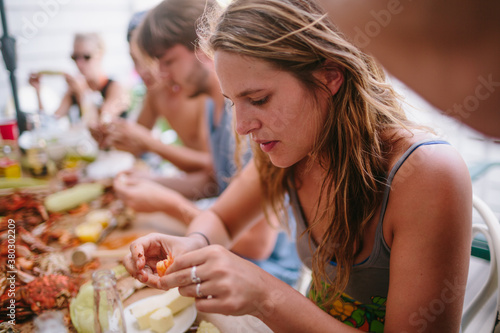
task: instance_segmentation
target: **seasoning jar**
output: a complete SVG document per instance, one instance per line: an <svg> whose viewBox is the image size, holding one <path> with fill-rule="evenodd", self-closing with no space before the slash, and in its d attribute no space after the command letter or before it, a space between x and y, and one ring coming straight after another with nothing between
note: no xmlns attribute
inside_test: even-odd
<svg viewBox="0 0 500 333"><path fill-rule="evenodd" d="M125 321L123 311L123 307L116 285L116 280L114 272L112 270L104 269L96 270L92 275L92 281L94 292L94 333L111 333L126 332Z"/></svg>

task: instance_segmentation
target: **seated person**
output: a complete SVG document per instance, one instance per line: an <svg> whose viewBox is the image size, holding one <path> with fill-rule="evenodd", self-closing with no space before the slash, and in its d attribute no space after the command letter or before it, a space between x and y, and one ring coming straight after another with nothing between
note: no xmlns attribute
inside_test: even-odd
<svg viewBox="0 0 500 333"><path fill-rule="evenodd" d="M147 89L143 104L136 123L117 119L113 122L112 131L109 131L107 142L117 149L127 151L137 156L147 152L152 152L169 161L179 169L188 172L203 170L211 170L211 161L206 138L205 109L206 97L188 98L178 84L174 85L169 81L160 77L157 62L142 53L137 44L137 27L146 12L140 12L133 15L130 22L127 37L130 49L130 54L136 71L142 80ZM164 144L158 139L152 136L150 131L159 117L164 117L172 129L177 133L183 144L182 146Z"/></svg>
<svg viewBox="0 0 500 333"><path fill-rule="evenodd" d="M185 90L187 95L194 97L201 95L210 97L207 110L207 119L208 135L206 139L209 143L213 162L213 174L205 171L186 174L180 177L164 179L163 185L134 176L118 176L113 185L120 198L130 207L139 211L162 211L188 224L203 211L191 200L219 196L227 186L230 179L237 171L234 160L235 142L233 134L231 105L220 92L219 83L214 70L214 63L193 48L195 35L195 23L205 8L205 1L187 1L181 6L172 6L167 2L163 2L148 13L138 32L139 46L151 57L158 57L160 61L160 71ZM254 216L254 222L239 238L234 240L231 250L241 256L251 260L270 273L291 285L297 281L301 265L294 244L284 232L279 232L276 224L267 220L260 213ZM152 50L159 45L176 45L161 48L156 55ZM246 154L241 162L242 165L250 159L250 154ZM170 34L172 30L183 31L185 35ZM187 26L178 27L181 21Z"/></svg>
<svg viewBox="0 0 500 333"><path fill-rule="evenodd" d="M456 150L424 128L407 119L400 99L386 80L383 71L370 56L361 52L348 41L314 0L233 0L223 12L208 15L199 29L201 48L213 56L222 93L232 101L237 133L251 138L255 163L250 164L235 178L213 206L190 223L186 237L152 234L134 241L124 262L131 275L153 287L167 289L178 287L182 295L196 298L197 311L233 315L251 315L259 318L274 332L459 332L471 247L472 191L470 176L464 161ZM298 247L301 259L314 272L308 298L224 248L248 226L263 207L281 212L285 195L289 195L296 219ZM167 249L176 259L162 278L154 270L156 262L163 259ZM188 0L163 0L175 7Z"/></svg>
<svg viewBox="0 0 500 333"><path fill-rule="evenodd" d="M67 116L72 105L77 105L80 111L80 116L85 120L87 124L95 124L101 119L109 119L120 116L124 116L129 104L128 98L122 86L117 82L107 76L102 67L102 60L104 52L104 42L98 34L94 33L79 33L75 35L73 52L71 56L78 68L82 76L75 76L65 73L64 75L68 85L68 89L63 98L59 107L55 112L55 116L59 118L65 116ZM36 90L40 97L40 72L31 74L29 82ZM39 106L42 111L43 106L39 97Z"/></svg>

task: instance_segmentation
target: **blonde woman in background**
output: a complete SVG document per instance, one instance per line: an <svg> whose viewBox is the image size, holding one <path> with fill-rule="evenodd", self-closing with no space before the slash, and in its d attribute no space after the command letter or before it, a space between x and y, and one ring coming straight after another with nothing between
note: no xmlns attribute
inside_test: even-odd
<svg viewBox="0 0 500 333"><path fill-rule="evenodd" d="M385 80L383 72L371 58L346 41L315 1L295 0L234 0L221 15L206 19L210 25L201 32L203 48L213 55L223 94L233 102L238 135L248 135L252 141L255 163L251 163L236 177L214 205L191 223L185 238L154 234L139 239L131 244L131 254L125 258L126 267L133 276L153 287L165 289L180 287L181 294L196 297L197 310L234 315L250 314L260 318L275 332L458 332L467 278L471 239L472 199L470 179L465 163L455 149L429 132L407 120L398 97ZM313 279L308 298L225 249L262 213L262 203L270 211L282 212L285 195L289 195L297 223L297 248L303 263L312 269ZM155 273L156 262L165 258L168 252L176 259L161 279Z"/></svg>
<svg viewBox="0 0 500 333"><path fill-rule="evenodd" d="M81 76L73 76L66 73L64 74L68 87L59 107L55 112L55 116L59 118L65 116L67 116L72 105L77 105L80 111L80 116L87 121L87 123L94 124L103 119L111 119L114 117L125 116L129 103L128 97L120 83L108 77L102 67L102 61L105 50L104 42L98 33L77 33L74 38L73 50L71 57L77 66ZM40 79L42 74L38 73L33 73L30 77L29 83L34 86L38 94L40 89ZM44 106L39 103L42 110Z"/></svg>

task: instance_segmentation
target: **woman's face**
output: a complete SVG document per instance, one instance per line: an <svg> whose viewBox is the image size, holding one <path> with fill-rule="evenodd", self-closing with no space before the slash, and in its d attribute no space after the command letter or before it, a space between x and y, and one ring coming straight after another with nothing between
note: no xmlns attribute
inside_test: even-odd
<svg viewBox="0 0 500 333"><path fill-rule="evenodd" d="M100 70L100 66L102 58L102 52L98 48L94 41L90 40L79 39L75 41L74 46L73 53L71 57L74 61L82 75L88 78L92 77L97 75Z"/></svg>
<svg viewBox="0 0 500 333"><path fill-rule="evenodd" d="M132 38L129 45L130 49L130 55L133 61L135 70L141 78L147 88L149 89L153 87L161 81L159 73L159 68L157 62L152 59L147 59L142 53L139 47L135 38Z"/></svg>
<svg viewBox="0 0 500 333"><path fill-rule="evenodd" d="M239 135L249 134L252 140L258 143L261 150L268 154L273 164L282 168L291 166L304 159L311 153L315 139L326 116L326 93L323 106L315 107L314 99L309 91L304 88L296 78L289 73L275 69L267 62L254 58L241 56L232 52L218 51L215 54L215 66L220 82L223 94L233 102L236 116L236 129Z"/></svg>

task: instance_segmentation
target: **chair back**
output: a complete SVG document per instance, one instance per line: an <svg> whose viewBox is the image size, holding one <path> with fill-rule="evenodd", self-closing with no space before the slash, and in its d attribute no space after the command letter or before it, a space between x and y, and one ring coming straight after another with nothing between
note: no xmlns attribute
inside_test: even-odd
<svg viewBox="0 0 500 333"><path fill-rule="evenodd" d="M500 292L498 288L498 280L500 276L500 265L497 263L500 258L500 225L498 219L486 203L476 196L473 196L473 207L479 213L485 224L475 223L472 227L472 234L473 240L479 233L484 236L488 245L490 261L490 271L486 282L478 293L464 310L462 317L462 333L478 333L477 327L473 325L474 319L480 317L481 319L481 332L487 332L500 333L499 317L500 311ZM496 293L495 317L492 316L485 321L483 320L484 316L478 316L495 293Z"/></svg>

